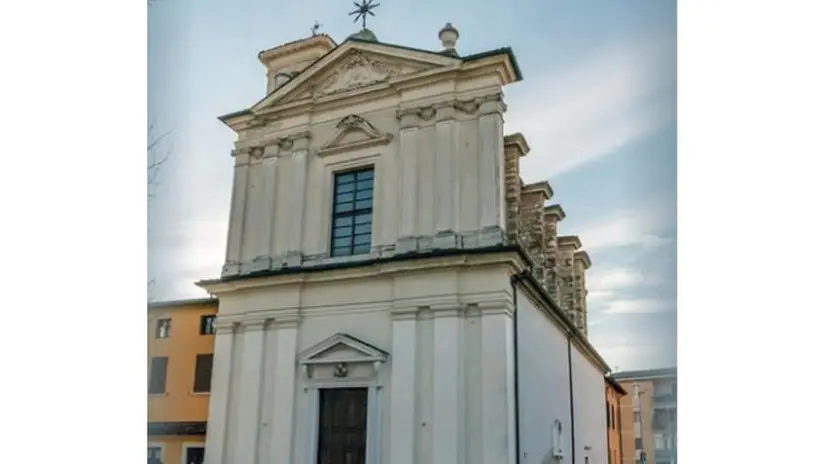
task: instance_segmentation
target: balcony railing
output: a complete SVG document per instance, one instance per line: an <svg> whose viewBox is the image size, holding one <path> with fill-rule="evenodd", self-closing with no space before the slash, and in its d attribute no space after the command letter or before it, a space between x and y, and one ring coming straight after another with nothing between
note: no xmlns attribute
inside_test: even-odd
<svg viewBox="0 0 826 464"><path fill-rule="evenodd" d="M670 394L662 394L653 396L653 400L654 406L672 405L676 405L677 400L677 396L669 393Z"/></svg>

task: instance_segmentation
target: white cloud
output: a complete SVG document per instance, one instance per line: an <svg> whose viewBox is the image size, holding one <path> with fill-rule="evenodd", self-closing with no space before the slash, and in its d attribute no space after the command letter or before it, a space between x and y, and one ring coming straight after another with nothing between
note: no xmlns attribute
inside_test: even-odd
<svg viewBox="0 0 826 464"><path fill-rule="evenodd" d="M531 154L523 159L520 170L526 182L543 180L606 156L618 148L647 134L661 126L672 116L673 109L655 96L666 82L662 77L662 67L673 53L673 43L658 37L649 37L645 40L603 47L572 68L548 76L529 79L520 87L514 89L506 119L506 132L523 132L532 148Z"/></svg>
<svg viewBox="0 0 826 464"><path fill-rule="evenodd" d="M641 284L646 280L643 274L631 268L617 267L595 272L588 276L588 288L598 292L601 291L605 292L619 289Z"/></svg>
<svg viewBox="0 0 826 464"><path fill-rule="evenodd" d="M658 234L664 229L673 226L675 219L673 214L668 214L668 211L661 207L652 207L654 208L622 210L606 218L592 222L581 227L582 232L578 234L584 246L589 251L602 248L632 245L639 245L646 249L655 248L670 243L672 239L664 237Z"/></svg>
<svg viewBox="0 0 826 464"><path fill-rule="evenodd" d="M605 310L600 314L649 314L666 312L673 307L673 303L667 300L651 299L630 299L626 300L614 300L608 303Z"/></svg>

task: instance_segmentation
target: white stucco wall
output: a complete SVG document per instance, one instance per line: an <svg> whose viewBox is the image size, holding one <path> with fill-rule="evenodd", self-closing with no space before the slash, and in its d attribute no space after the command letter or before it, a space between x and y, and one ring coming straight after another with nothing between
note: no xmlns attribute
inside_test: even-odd
<svg viewBox="0 0 826 464"><path fill-rule="evenodd" d="M303 351L338 333L348 334L389 353L387 361L378 368L377 382L380 386L376 399L379 432L371 437L382 458L368 463L513 463L515 411L513 405L513 321L509 311L510 301L507 268L503 265L399 273L385 277L349 279L235 291L221 297L219 316L220 337L232 336L232 356L216 359L213 386L228 385L228 389L214 391L210 422L224 415L229 418L226 428L210 428L207 444L210 464L284 462L312 464L313 398L305 371L296 360ZM289 314L288 323L280 323L282 313Z"/></svg>
<svg viewBox="0 0 826 464"><path fill-rule="evenodd" d="M264 127L241 130L236 144L233 189L224 276L305 264L315 265L328 259L334 172L373 165L375 172L372 245L384 255L434 248L469 248L501 244L505 219L503 121L502 85L495 73L481 73L468 78L446 79L430 86L406 86L397 92L380 92L372 98L351 99L348 104L314 109L311 116L306 114L285 116ZM366 121L363 126L341 126L343 119L354 114ZM423 66L413 56L400 56L403 66ZM343 63L335 63L330 69L318 71L320 79ZM429 57L440 62L452 63L452 57Z"/></svg>
<svg viewBox="0 0 826 464"><path fill-rule="evenodd" d="M563 443L564 457L558 464L571 463L571 427L570 394L568 372L567 341L564 331L536 307L531 300L517 286L518 373L519 405L520 464L544 464L555 461L549 456L552 445L552 426L555 420L559 420L563 425Z"/></svg>
<svg viewBox="0 0 826 464"><path fill-rule="evenodd" d="M607 441L607 422L605 406L605 386L604 373L588 360L582 352L574 346L572 350L572 365L574 377L574 399L576 426L577 464L585 464L585 456L589 456L589 464L607 464L608 460ZM589 451L585 452L585 446L590 447Z"/></svg>

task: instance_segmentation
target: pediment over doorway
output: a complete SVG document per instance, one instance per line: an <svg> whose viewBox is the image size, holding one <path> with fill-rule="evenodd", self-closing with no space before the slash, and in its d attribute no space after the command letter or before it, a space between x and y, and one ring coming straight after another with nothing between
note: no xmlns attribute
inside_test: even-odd
<svg viewBox="0 0 826 464"><path fill-rule="evenodd" d="M365 363L384 362L390 354L353 336L339 333L328 338L306 350L300 354L299 359L300 364L307 365L350 363Z"/></svg>

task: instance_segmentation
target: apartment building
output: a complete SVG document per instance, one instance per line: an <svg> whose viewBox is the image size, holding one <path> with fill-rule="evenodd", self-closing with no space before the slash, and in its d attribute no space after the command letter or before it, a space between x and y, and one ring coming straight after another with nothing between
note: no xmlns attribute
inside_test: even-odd
<svg viewBox="0 0 826 464"><path fill-rule="evenodd" d="M611 376L631 394L621 399L620 414L623 426L622 430L623 456L622 464L650 463L663 464L677 464L677 368L672 368L655 369L618 372Z"/></svg>
<svg viewBox="0 0 826 464"><path fill-rule="evenodd" d="M204 447L209 406L216 315L219 303L214 299L194 299L149 304L148 318L148 464L202 464L204 459Z"/></svg>

